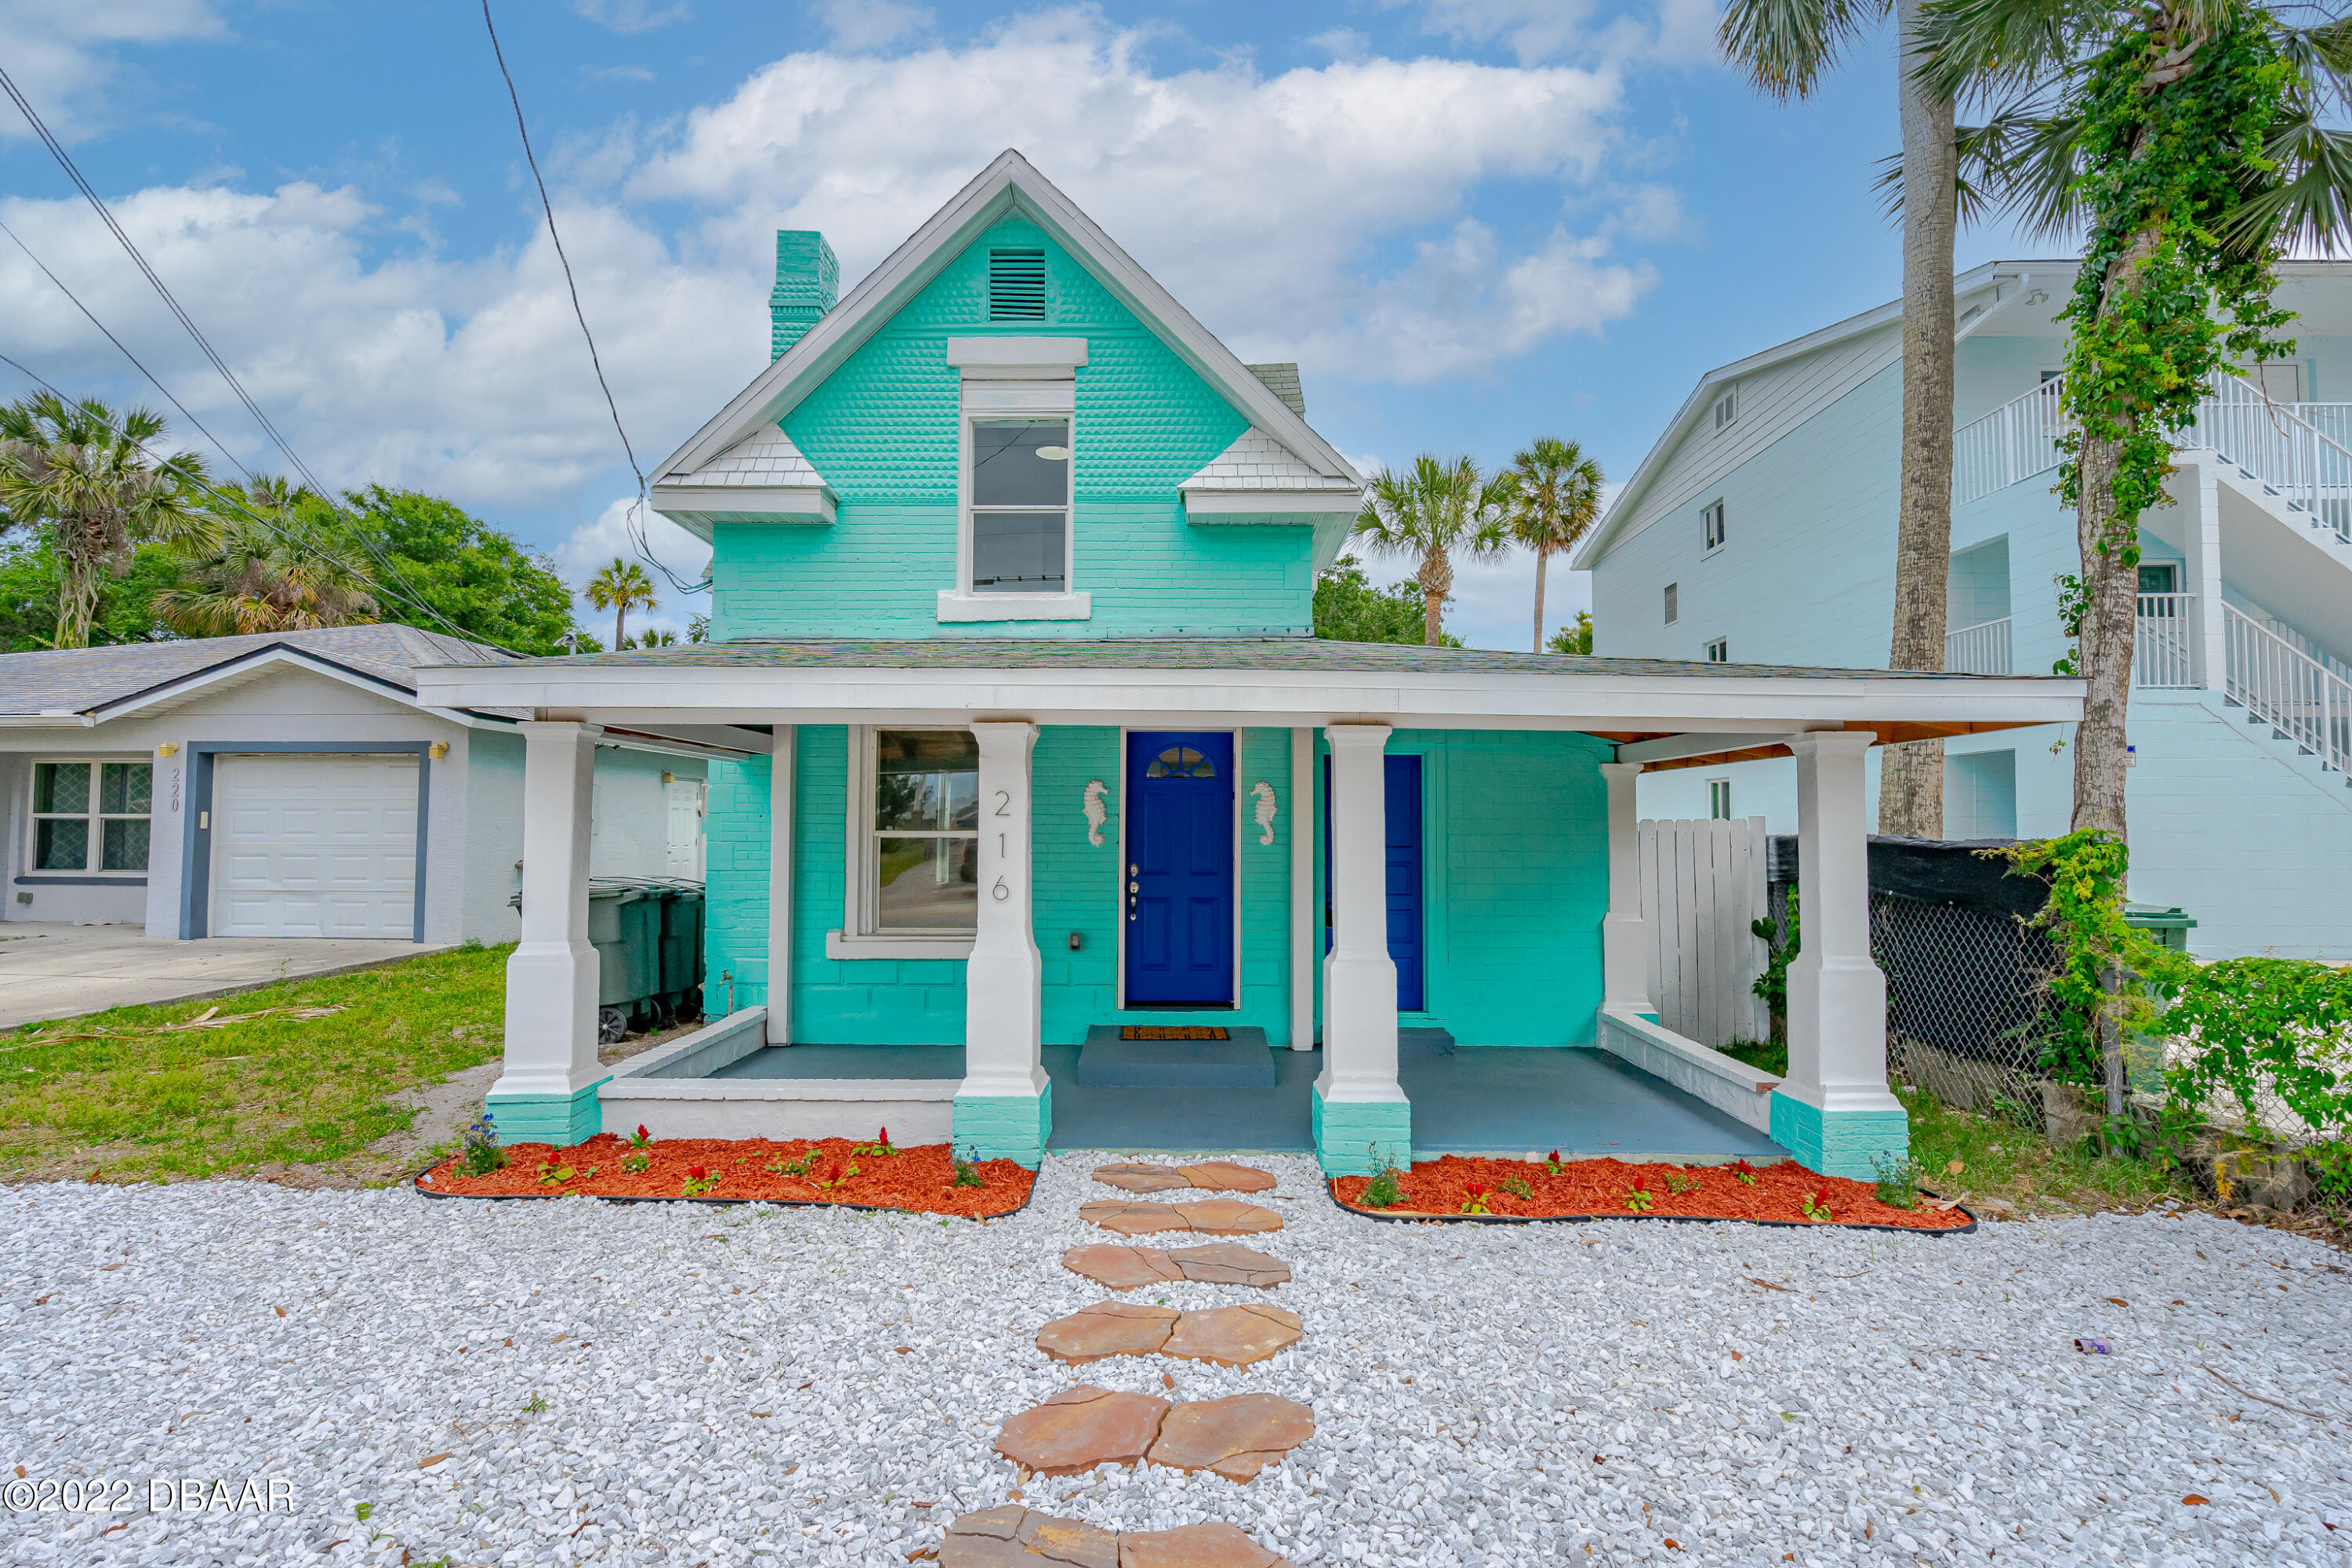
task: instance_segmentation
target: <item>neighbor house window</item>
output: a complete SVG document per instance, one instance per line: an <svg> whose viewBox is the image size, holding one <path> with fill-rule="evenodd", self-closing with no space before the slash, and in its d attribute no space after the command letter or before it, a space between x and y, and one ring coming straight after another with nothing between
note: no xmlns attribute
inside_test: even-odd
<svg viewBox="0 0 2352 1568"><path fill-rule="evenodd" d="M970 423L971 590L976 594L1062 594L1067 589L1071 479L1071 425L1068 419L975 418Z"/></svg>
<svg viewBox="0 0 2352 1568"><path fill-rule="evenodd" d="M1728 663L1727 647L1727 638L1718 638L1708 641L1705 646L1705 657L1707 662Z"/></svg>
<svg viewBox="0 0 2352 1568"><path fill-rule="evenodd" d="M977 898L978 759L976 740L968 730L878 730L866 732L864 809L866 819L860 890L863 907L856 928L865 934L971 934L976 928Z"/></svg>
<svg viewBox="0 0 2352 1568"><path fill-rule="evenodd" d="M149 762L41 761L34 764L29 869L35 873L140 874L148 868L152 768Z"/></svg>
<svg viewBox="0 0 2352 1568"><path fill-rule="evenodd" d="M1731 802L1731 781L1726 777L1707 781L1709 813L1710 819L1728 820L1732 817Z"/></svg>
<svg viewBox="0 0 2352 1568"><path fill-rule="evenodd" d="M1712 410L1713 430L1719 431L1734 423L1738 416L1738 395L1736 386L1722 394L1714 403Z"/></svg>
<svg viewBox="0 0 2352 1568"><path fill-rule="evenodd" d="M1718 500L1702 509L1703 550L1710 552L1723 545L1726 540L1725 514L1724 502Z"/></svg>
<svg viewBox="0 0 2352 1568"><path fill-rule="evenodd" d="M1664 624L1674 625L1678 619L1678 584L1667 584L1664 590Z"/></svg>

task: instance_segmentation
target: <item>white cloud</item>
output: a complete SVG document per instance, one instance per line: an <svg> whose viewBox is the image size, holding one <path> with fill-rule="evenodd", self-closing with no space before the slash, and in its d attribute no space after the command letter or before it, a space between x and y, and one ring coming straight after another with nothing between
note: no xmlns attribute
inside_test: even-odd
<svg viewBox="0 0 2352 1568"><path fill-rule="evenodd" d="M633 496L614 500L593 520L578 527L551 552L562 577L573 591L575 618L609 642L612 613L589 606L583 591L591 577L616 558L641 563L629 526L629 514L636 500ZM656 559L682 579L694 583L708 571L712 548L659 514L646 514L646 542ZM657 603L653 611L632 610L628 623L639 628L662 626L684 637L689 615L709 613L708 595L687 595L675 591L662 573L647 569L654 580Z"/></svg>
<svg viewBox="0 0 2352 1568"><path fill-rule="evenodd" d="M674 0L667 5L658 0L570 0L571 9L583 19L624 35L656 29L689 17L693 13L688 0Z"/></svg>
<svg viewBox="0 0 2352 1568"><path fill-rule="evenodd" d="M651 82L656 79L656 73L648 68L635 65L604 66L583 66L580 68L583 79L597 81L622 81L638 83Z"/></svg>
<svg viewBox="0 0 2352 1568"><path fill-rule="evenodd" d="M205 0L110 0L104 4L58 5L52 0L0 0L0 38L5 38L9 73L60 140L76 141L106 128L119 114L129 70L120 56L124 46L147 46L223 36L227 29ZM12 105L0 114L0 142L30 138L33 132Z"/></svg>
<svg viewBox="0 0 2352 1568"><path fill-rule="evenodd" d="M875 50L930 31L935 22L934 13L927 7L887 0L819 0L812 8L829 32L835 47L850 51Z"/></svg>
<svg viewBox="0 0 2352 1568"><path fill-rule="evenodd" d="M1638 0L1622 10L1605 12L1598 0L1383 0L1390 5L1418 5L1423 31L1457 42L1500 46L1527 65L1571 58L1681 65L1702 64L1715 58L1715 0Z"/></svg>

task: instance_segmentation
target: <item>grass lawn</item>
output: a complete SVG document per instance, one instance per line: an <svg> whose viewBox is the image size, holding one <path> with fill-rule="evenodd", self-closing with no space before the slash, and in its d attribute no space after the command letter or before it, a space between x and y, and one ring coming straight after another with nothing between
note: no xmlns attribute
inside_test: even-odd
<svg viewBox="0 0 2352 1568"><path fill-rule="evenodd" d="M2026 1212L2098 1209L2120 1205L2137 1207L2169 1195L2195 1205L2207 1202L2185 1177L2134 1158L2099 1154L2090 1144L2060 1149L2034 1130L2010 1121L1954 1110L1923 1090L1898 1084L1895 1090L1911 1116L1911 1151L1926 1184L1949 1196L2000 1198Z"/></svg>
<svg viewBox="0 0 2352 1568"><path fill-rule="evenodd" d="M415 1113L394 1101L399 1091L484 1062L499 1053L506 946L455 950L357 973L291 981L210 1001L122 1007L0 1034L0 1181L89 1176L95 1168L104 1181L247 1174L365 1156L373 1142L406 1131ZM163 1031L213 1009L218 1017L308 1006L340 1008L331 1016L299 1020L278 1013L220 1027Z"/></svg>

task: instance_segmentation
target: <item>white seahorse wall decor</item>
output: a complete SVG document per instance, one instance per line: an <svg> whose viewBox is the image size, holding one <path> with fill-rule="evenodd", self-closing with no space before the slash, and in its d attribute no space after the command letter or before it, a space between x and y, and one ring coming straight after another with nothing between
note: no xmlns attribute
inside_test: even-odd
<svg viewBox="0 0 2352 1568"><path fill-rule="evenodd" d="M1083 813L1088 826L1088 842L1095 847L1101 847L1105 842L1103 828L1107 819L1107 809L1104 804L1107 786L1101 780L1091 780L1085 786L1083 795Z"/></svg>
<svg viewBox="0 0 2352 1568"><path fill-rule="evenodd" d="M1276 794L1271 784L1262 780L1254 784L1251 794L1255 801L1254 819L1261 830L1258 841L1261 846L1272 845L1275 840L1273 826L1277 809Z"/></svg>

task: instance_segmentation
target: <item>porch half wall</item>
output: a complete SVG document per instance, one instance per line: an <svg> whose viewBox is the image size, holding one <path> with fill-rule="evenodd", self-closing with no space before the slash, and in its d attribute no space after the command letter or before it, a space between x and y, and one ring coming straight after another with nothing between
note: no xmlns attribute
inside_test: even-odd
<svg viewBox="0 0 2352 1568"><path fill-rule="evenodd" d="M1601 992L1601 923L1607 903L1605 743L1577 733L1400 730L1387 750L1423 756L1423 917L1429 1006L1400 1021L1447 1028L1464 1047L1592 1045ZM1118 945L1123 936L1118 862L1124 776L1116 726L1045 726L1034 751L1035 938L1043 958L1043 1045L1081 1045L1089 1026L1113 1020L1257 1026L1276 1047L1290 1046L1290 868L1294 833L1315 833L1310 911L1319 960L1324 901L1319 778L1293 780L1288 729L1244 729L1234 784L1240 797L1240 1007L1228 1013L1117 1011ZM825 933L842 928L850 732L844 726L802 725L797 735L793 1007L795 1044L963 1044L963 962L827 958ZM708 992L714 1008L727 1005L727 973L736 1010L769 1000L769 758L712 764L708 826ZM1262 780L1273 786L1278 805L1269 845L1251 812L1250 791ZM1088 782L1107 784L1102 846L1090 844L1083 806Z"/></svg>

